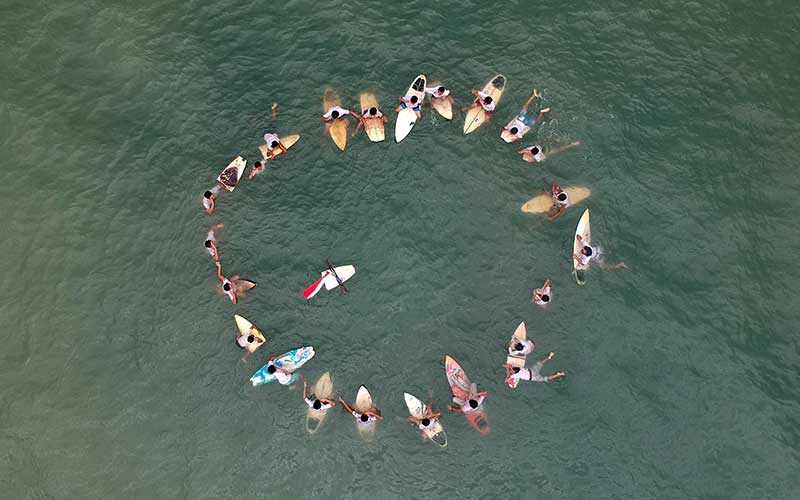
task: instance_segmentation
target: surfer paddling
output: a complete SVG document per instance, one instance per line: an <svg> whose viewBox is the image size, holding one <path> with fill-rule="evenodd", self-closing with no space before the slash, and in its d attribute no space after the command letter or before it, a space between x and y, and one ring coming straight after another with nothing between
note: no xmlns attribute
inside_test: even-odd
<svg viewBox="0 0 800 500"><path fill-rule="evenodd" d="M472 88L472 93L477 97L473 103L465 107L460 110L463 112L469 109L480 106L486 113L486 122L490 119L495 109L495 104L493 98L489 95L481 91Z"/></svg>
<svg viewBox="0 0 800 500"><path fill-rule="evenodd" d="M516 118L502 129L508 131L514 138L514 140L522 139L527 128L533 127L542 120L545 114L550 111L550 107L540 110L533 122L526 117L527 109L535 98L542 98L534 87L532 94L522 107Z"/></svg>
<svg viewBox="0 0 800 500"><path fill-rule="evenodd" d="M334 406L335 406L335 402L332 400L321 398L317 398L315 394L307 394L307 383L304 379L303 384L303 399L308 406L313 410L319 412L324 411Z"/></svg>
<svg viewBox="0 0 800 500"><path fill-rule="evenodd" d="M273 375L278 382L282 385L289 385L293 382L294 378L292 375L292 373L281 367L273 363L277 359L282 356L274 356L269 358L268 357L267 370L266 368L267 373Z"/></svg>
<svg viewBox="0 0 800 500"><path fill-rule="evenodd" d="M533 292L531 302L535 304L543 306L549 304L552 298L551 289L551 281L548 277L545 281L541 288L534 289Z"/></svg>
<svg viewBox="0 0 800 500"><path fill-rule="evenodd" d="M246 349L248 351L242 359L243 363L247 361L247 357L265 342L265 339L260 334L255 326L251 324L249 330L240 334L236 340L237 346L242 349ZM259 333L259 335L255 334Z"/></svg>
<svg viewBox="0 0 800 500"><path fill-rule="evenodd" d="M457 406L448 405L448 409L453 412L470 413L478 410L483 402L488 393L485 391L477 392L477 384L472 383L468 397L464 399L454 396L453 401Z"/></svg>
<svg viewBox="0 0 800 500"><path fill-rule="evenodd" d="M409 97L405 96L399 97L400 105L396 109L397 113L398 112L404 109L409 108L416 114L417 118L421 118L421 104L420 100L415 94Z"/></svg>
<svg viewBox="0 0 800 500"><path fill-rule="evenodd" d="M548 157L552 156L558 153L575 147L582 144L578 141L566 145L549 150L546 155L540 145L536 145L525 148L518 151L518 154L522 155L523 160L530 163L536 163L544 161Z"/></svg>
<svg viewBox="0 0 800 500"><path fill-rule="evenodd" d="M598 258L599 254L599 250L595 247L590 246L589 244L585 244L581 235L576 234L576 243L581 246L580 252L573 254L573 260L580 265L584 266L588 265L591 261L596 261L603 269L612 269L627 268L624 262L613 264L607 264Z"/></svg>
<svg viewBox="0 0 800 500"><path fill-rule="evenodd" d="M352 135L355 136L363 124L366 128L366 120L380 120L384 124L388 121L384 114L380 110L379 108L373 106L368 109L362 110L362 119L360 119Z"/></svg>
<svg viewBox="0 0 800 500"><path fill-rule="evenodd" d="M521 357L526 356L534 352L536 347L535 341L526 339L522 339L518 337L514 336L511 340L508 345L508 354L512 356L516 356Z"/></svg>
<svg viewBox="0 0 800 500"><path fill-rule="evenodd" d="M215 208L215 199L220 187L219 185L215 185L212 189L205 191L202 200L202 204L207 214L210 215L212 214Z"/></svg>
<svg viewBox="0 0 800 500"><path fill-rule="evenodd" d="M230 279L223 276L221 270L221 265L219 261L215 261L217 269L217 277L221 282L223 291L230 299L234 306L237 302L236 288L235 284L237 279L238 279L238 275L233 275Z"/></svg>
<svg viewBox="0 0 800 500"><path fill-rule="evenodd" d="M556 184L552 182L551 190L551 194L553 201L553 208L556 210L553 214L547 217L547 221L553 221L562 213L565 208L569 207L569 202L568 193L561 188Z"/></svg>
<svg viewBox="0 0 800 500"><path fill-rule="evenodd" d="M339 106L334 106L329 108L326 113L321 116L321 119L326 122L331 122L337 119L343 118L348 115L352 115L360 121L364 119L359 114L354 111L342 108Z"/></svg>
<svg viewBox="0 0 800 500"><path fill-rule="evenodd" d="M548 382L559 378L565 376L565 372L558 372L555 374L548 376L543 376L540 372L544 365L554 357L554 352L550 352L548 356L539 361L531 368L522 368L506 364L504 366L507 371L506 383L513 381L511 380L542 382Z"/></svg>
<svg viewBox="0 0 800 500"><path fill-rule="evenodd" d="M432 409L432 400L425 409L425 412L421 418L412 415L405 418L406 423L407 422L415 423L419 430L423 432L434 428L441 414L442 413L434 413Z"/></svg>
<svg viewBox="0 0 800 500"><path fill-rule="evenodd" d="M377 421L382 420L381 416L371 409L361 413L358 412L352 408L342 399L340 399L340 402L346 411L348 411L356 420L358 424L365 425Z"/></svg>
<svg viewBox="0 0 800 500"><path fill-rule="evenodd" d="M219 224L212 225L207 234L207 237L204 244L209 254L211 255L215 262L219 261L219 255L215 237L215 230L223 228L225 224L219 223Z"/></svg>

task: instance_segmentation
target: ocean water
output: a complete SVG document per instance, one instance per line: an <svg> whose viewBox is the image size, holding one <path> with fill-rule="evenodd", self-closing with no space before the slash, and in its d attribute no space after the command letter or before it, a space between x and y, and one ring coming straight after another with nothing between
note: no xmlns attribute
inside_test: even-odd
<svg viewBox="0 0 800 500"><path fill-rule="evenodd" d="M797 42L800 11L793 2L435 2L26 2L11 0L0 6L0 212L3 224L0 353L0 499L291 498L793 499L799 492L800 403L796 248L800 101ZM300 372L311 380L330 370L336 393L350 402L365 383L385 417L371 442L362 441L351 418L336 408L313 437L306 434L301 387L251 387L247 379L267 358L302 345L314 345L318 354ZM420 72L451 87L458 108L496 72L509 81L492 122L466 137L461 113L451 123L428 110L402 144L392 142L396 100ZM487 396L490 435L480 436L456 413L441 417L450 444L439 450L405 422L404 390L428 398L443 412L450 395L442 365L445 353L455 357ZM226 164L239 153L254 162L272 102L279 102L278 131L303 137L262 175L219 197L213 217L202 212L200 198ZM359 92L374 91L389 119L386 143L372 144L361 133L340 153L322 130L322 93L335 87L346 106L357 107ZM502 383L505 341L523 319L541 357L557 352L544 373L567 372L563 380L508 389ZM627 270L590 269L587 285L579 288L571 275L571 241L581 211L591 207L593 235L611 262L625 261ZM593 196L550 223L519 208L553 183L591 187ZM501 142L498 133L536 86L553 111L520 145ZM213 223L226 224L218 234L223 270L259 282L235 307L221 293L202 240ZM359 268L346 295L323 291L307 305L299 293L319 275L325 259ZM233 342L233 314L242 314L264 329L269 342L244 365ZM536 165L520 161L516 146L538 143L548 148L575 141L583 144ZM552 278L554 301L546 310L529 304L531 289Z"/></svg>

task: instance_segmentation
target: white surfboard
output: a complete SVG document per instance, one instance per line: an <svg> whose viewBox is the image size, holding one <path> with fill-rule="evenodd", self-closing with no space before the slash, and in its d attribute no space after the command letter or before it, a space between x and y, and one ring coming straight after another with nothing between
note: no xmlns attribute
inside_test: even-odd
<svg viewBox="0 0 800 500"><path fill-rule="evenodd" d="M586 272L589 268L589 264L584 265L575 260L574 255L578 254L582 249L583 245L591 245L590 212L588 207L584 212L577 226L573 243L573 255L572 257L576 280L579 285L584 285ZM577 237L579 234L582 239L582 244L578 244Z"/></svg>
<svg viewBox="0 0 800 500"><path fill-rule="evenodd" d="M416 114L411 107L406 107L398 113L395 130L395 139L397 143L401 142L411 131L417 119ZM426 79L425 75L419 74L404 95L409 98L415 95L418 99L418 105L421 106L425 95L424 91L426 84Z"/></svg>
<svg viewBox="0 0 800 500"><path fill-rule="evenodd" d="M443 428L438 419L430 428L423 430L422 433L429 439L439 446L444 447L447 445L447 438ZM422 419L424 418L427 412L427 406L414 396L408 393L404 393L405 402L411 416Z"/></svg>
<svg viewBox="0 0 800 500"><path fill-rule="evenodd" d="M343 283L350 279L356 272L354 265L347 265L345 266L339 266L334 268L335 273ZM333 274L326 270L320 274L323 275L328 274L323 281L326 290L331 290L339 286L339 283Z"/></svg>
<svg viewBox="0 0 800 500"><path fill-rule="evenodd" d="M221 172L217 178L217 181L228 191L233 191L241 179L246 166L246 160L239 156L233 159L226 168Z"/></svg>

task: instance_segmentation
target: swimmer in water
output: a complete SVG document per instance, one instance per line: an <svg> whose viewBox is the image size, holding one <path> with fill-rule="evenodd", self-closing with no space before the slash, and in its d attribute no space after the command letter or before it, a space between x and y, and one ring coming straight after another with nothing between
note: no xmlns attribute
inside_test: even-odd
<svg viewBox="0 0 800 500"><path fill-rule="evenodd" d="M485 120L488 121L491 117L495 108L495 104L492 97L490 95L472 88L472 92L476 97L475 101L469 105L461 109L462 113L467 110L478 106L482 107L486 114Z"/></svg>
<svg viewBox="0 0 800 500"><path fill-rule="evenodd" d="M324 411L334 406L335 406L335 401L322 398L318 398L313 394L307 394L307 383L304 379L303 386L303 398L305 402L309 407L311 409L315 411L320 412Z"/></svg>
<svg viewBox="0 0 800 500"><path fill-rule="evenodd" d="M373 106L368 109L362 111L362 120L360 120L352 134L354 137L357 133L362 125L366 126L366 120L372 119L379 120L384 124L388 121L384 114L378 108Z"/></svg>
<svg viewBox="0 0 800 500"><path fill-rule="evenodd" d="M522 155L523 160L530 163L538 163L543 161L548 157L552 156L555 154L580 145L580 141L576 141L565 146L559 147L549 150L547 154L543 153L543 149L539 144L518 150L518 154Z"/></svg>
<svg viewBox="0 0 800 500"><path fill-rule="evenodd" d="M207 214L210 215L212 214L215 208L215 200L220 188L219 183L209 190L205 191L202 200L202 204Z"/></svg>
<svg viewBox="0 0 800 500"><path fill-rule="evenodd" d="M534 289L533 292L531 302L535 304L543 306L549 304L552 298L551 289L551 281L548 277L545 281L541 288Z"/></svg>
<svg viewBox="0 0 800 500"><path fill-rule="evenodd" d="M521 339L515 336L511 340L508 345L508 354L512 356L520 356L518 357L526 356L534 352L536 347L535 341L526 339Z"/></svg>
<svg viewBox="0 0 800 500"><path fill-rule="evenodd" d="M544 114L550 111L550 107L541 109L532 123L530 119L526 118L527 108L529 107L533 100L541 97L534 88L533 93L530 97L524 104L517 116L511 123L503 128L503 130L507 131L511 134L513 138L512 142L522 139L526 132L525 128L531 128L541 121L543 118Z"/></svg>
<svg viewBox="0 0 800 500"><path fill-rule="evenodd" d="M342 404L346 411L352 414L358 424L365 425L377 421L382 420L382 417L375 412L371 409L362 413L360 413L351 408L343 399L340 399L340 403Z"/></svg>
<svg viewBox="0 0 800 500"><path fill-rule="evenodd" d="M585 266L589 264L592 260L596 260L601 267L605 269L612 269L627 268L624 262L613 264L607 264L603 261L598 259L599 252L596 248L584 243L582 237L578 234L576 237L576 241L578 245L582 245L580 252L573 254L573 260L580 265Z"/></svg>
<svg viewBox="0 0 800 500"><path fill-rule="evenodd" d="M229 279L224 277L221 272L221 265L219 261L215 261L217 269L217 275L218 279L222 282L222 288L225 294L230 298L231 302L235 305L237 302L237 297L235 287L236 280L238 279L238 275L233 276Z"/></svg>
<svg viewBox="0 0 800 500"><path fill-rule="evenodd" d="M506 383L509 383L513 380L543 382L548 382L559 378L565 376L565 372L557 372L556 374L548 376L542 376L540 372L546 362L550 361L554 356L554 352L550 352L548 356L539 361L531 368L522 368L510 365L503 365L507 370L507 374Z"/></svg>
<svg viewBox="0 0 800 500"><path fill-rule="evenodd" d="M217 248L215 236L215 230L223 228L224 224L219 223L212 226L209 230L207 234L207 238L205 241L205 246L207 251L211 255L215 262L219 260L218 248Z"/></svg>
<svg viewBox="0 0 800 500"><path fill-rule="evenodd" d="M261 161L255 161L255 162L249 174L248 179L253 179L254 176L264 171L265 167Z"/></svg>
<svg viewBox="0 0 800 500"><path fill-rule="evenodd" d="M400 97L400 105L396 109L397 113L403 109L410 108L416 113L417 118L421 118L421 100L415 95L408 97L404 96Z"/></svg>
<svg viewBox="0 0 800 500"><path fill-rule="evenodd" d="M549 221L553 221L562 213L565 208L569 207L569 202L568 193L559 187L557 184L553 183L551 187L551 194L556 212L546 218Z"/></svg>

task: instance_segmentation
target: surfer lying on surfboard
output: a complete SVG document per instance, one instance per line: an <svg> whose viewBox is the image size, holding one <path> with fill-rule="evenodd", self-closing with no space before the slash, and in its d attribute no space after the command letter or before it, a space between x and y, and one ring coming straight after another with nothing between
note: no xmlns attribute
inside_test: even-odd
<svg viewBox="0 0 800 500"><path fill-rule="evenodd" d="M526 339L522 339L514 336L508 345L508 354L514 356L526 356L531 353L535 351L536 346L535 341Z"/></svg>
<svg viewBox="0 0 800 500"><path fill-rule="evenodd" d="M207 234L207 238L205 242L205 246L207 250L214 260L215 262L219 260L219 255L215 237L215 230L223 228L224 224L220 223L212 226L209 230Z"/></svg>
<svg viewBox="0 0 800 500"><path fill-rule="evenodd" d="M459 406L448 405L448 409L453 412L470 413L478 410L483 402L488 393L485 391L477 392L477 386L474 382L470 388L470 392L468 398L465 400L461 398L454 396L452 401Z"/></svg>
<svg viewBox="0 0 800 500"><path fill-rule="evenodd" d="M237 304L237 297L235 289L235 285L236 281L239 277L238 275L234 275L229 279L224 277L221 272L221 265L219 261L215 261L217 269L217 275L218 279L222 282L222 288L224 292L230 299L233 304Z"/></svg>
<svg viewBox="0 0 800 500"><path fill-rule="evenodd" d="M277 134L273 133L265 133L263 137L264 141L267 146L267 159L272 159L276 154L272 150L278 149L283 153L287 153L287 148L281 143L280 139Z"/></svg>
<svg viewBox="0 0 800 500"><path fill-rule="evenodd" d="M551 288L551 281L548 277L545 281L541 288L534 289L533 292L531 302L538 305L545 305L549 303L552 299Z"/></svg>
<svg viewBox="0 0 800 500"><path fill-rule="evenodd" d="M412 97L403 96L399 98L401 103L396 109L397 112L410 107L414 112L416 114L417 118L421 118L421 104L419 98L415 95L410 96Z"/></svg>
<svg viewBox="0 0 800 500"><path fill-rule="evenodd" d="M432 409L432 400L427 406L424 414L422 418L420 418L413 416L409 416L405 418L405 422L410 422L416 424L419 430L424 432L425 430L433 428L441 415L441 413L434 413Z"/></svg>
<svg viewBox="0 0 800 500"><path fill-rule="evenodd" d="M369 410L362 413L360 413L351 408L343 399L340 399L340 403L342 404L346 411L352 414L356 420L360 424L366 424L377 421L382 420L382 417L373 411Z"/></svg>
<svg viewBox="0 0 800 500"><path fill-rule="evenodd" d="M334 406L335 406L335 402L332 400L322 398L318 398L313 394L307 394L307 383L304 379L303 384L303 398L305 402L312 410L317 411L324 411Z"/></svg>
<svg viewBox="0 0 800 500"><path fill-rule="evenodd" d="M539 361L531 368L522 368L510 365L503 365L507 370L506 384L512 380L543 382L548 382L556 379L565 376L565 372L557 372L556 374L548 376L542 376L540 372L546 362L550 361L554 356L554 352L550 352L548 356Z"/></svg>
<svg viewBox="0 0 800 500"><path fill-rule="evenodd" d="M518 150L518 154L522 155L522 159L527 162L534 163L542 162L548 157L576 146L580 145L580 141L576 141L567 145L555 148L556 149L549 150L547 154L543 153L543 149L539 144Z"/></svg>
<svg viewBox="0 0 800 500"><path fill-rule="evenodd" d="M593 247L587 244L583 244L583 240L580 234L576 234L576 242L582 247L579 253L573 254L573 259L579 264L583 266L588 265L590 261L594 260L602 267L606 269L613 269L626 268L624 261L616 264L605 264L602 260L598 260L599 252L596 247Z"/></svg>
<svg viewBox="0 0 800 500"><path fill-rule="evenodd" d="M282 385L289 385L293 382L294 378L292 375L292 373L274 364L273 361L278 358L283 357L279 355L268 358L267 369L267 373L273 375L278 382Z"/></svg>
<svg viewBox="0 0 800 500"><path fill-rule="evenodd" d="M352 135L355 136L363 124L366 128L366 119L380 119L384 125L388 121L384 114L376 107L374 106L362 111L362 119L360 119L355 130L353 131Z"/></svg>
<svg viewBox="0 0 800 500"><path fill-rule="evenodd" d="M341 118L343 118L348 115L352 115L360 121L364 119L360 115L352 110L345 109L338 106L333 106L323 115L321 117L322 120L328 122Z"/></svg>
<svg viewBox="0 0 800 500"><path fill-rule="evenodd" d="M552 182L551 190L551 194L553 199L554 207L556 210L556 212L546 218L548 221L552 221L556 219L562 213L565 208L569 207L568 193L561 188L556 184Z"/></svg>
<svg viewBox="0 0 800 500"><path fill-rule="evenodd" d="M486 113L486 121L488 121L491 117L495 108L495 104L491 96L481 91L472 88L472 92L477 98L473 103L461 109L462 112L474 107L481 106Z"/></svg>
<svg viewBox="0 0 800 500"><path fill-rule="evenodd" d="M453 100L449 89L447 89L443 86L436 87L425 87L424 92L430 95L432 99L442 99L448 101L452 104Z"/></svg>

